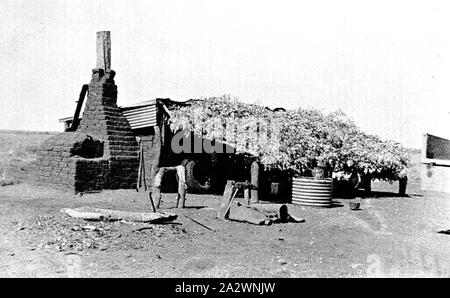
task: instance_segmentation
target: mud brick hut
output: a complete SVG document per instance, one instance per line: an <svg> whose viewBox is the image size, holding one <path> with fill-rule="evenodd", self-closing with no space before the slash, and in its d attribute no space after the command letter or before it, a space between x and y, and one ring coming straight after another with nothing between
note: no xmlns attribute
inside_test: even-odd
<svg viewBox="0 0 450 298"><path fill-rule="evenodd" d="M174 132L170 129L169 122L171 111L177 107L190 105L198 99L192 99L180 102L165 98L158 98L130 105L118 107L130 126L131 132L142 148L145 172L145 183L148 189L152 186L154 177L158 168L165 166L174 166L182 164L186 167L186 178L189 192L213 193L222 193L228 179L243 181L251 179L250 174L250 168L253 160L244 155L237 155L233 153L209 154L203 152L198 154L193 147L191 153L174 153L171 147ZM177 183L175 177L167 176L168 181L163 182L163 191L173 191ZM67 130L73 127L74 117L66 117L59 120ZM234 148L224 144L224 152L234 152ZM192 135L192 139L188 140L193 146L199 137ZM104 184L103 188L116 188L118 187L108 187ZM102 189L100 185L96 184L97 189ZM77 118L82 123L84 118ZM86 138L83 134L80 138ZM262 175L261 179L268 175ZM268 189L263 192L270 192ZM132 187L136 186L135 182Z"/></svg>
<svg viewBox="0 0 450 298"><path fill-rule="evenodd" d="M45 141L39 148L35 165L37 183L69 189L77 193L103 189L136 188L141 158L139 154L143 152L145 179L145 185L150 188L158 167L183 164L186 168L186 181L191 192L207 192L211 190L211 177L220 188L225 185L227 179L242 181L246 179L242 174L245 167L251 165L243 157L232 153L218 155L201 153L175 154L171 147L171 140L174 135L169 126L170 113L173 108L191 105L196 99L179 102L160 98L126 106L117 106L117 87L114 80L116 74L110 67L111 63L110 32L97 32L97 67L93 69L90 83L83 86L74 116L60 119L66 131ZM84 97L87 93L87 100L84 105ZM85 109L81 115L83 104ZM166 185L174 184L169 181Z"/></svg>
<svg viewBox="0 0 450 298"><path fill-rule="evenodd" d="M209 163L212 155L204 154L174 154L170 146L172 138L174 135L169 125L170 111L176 107L190 105L195 99L179 102L171 100L167 98L158 98L153 100L149 100L134 104L125 106L117 107L128 122L132 135L142 148L145 172L145 183L147 187L151 187L156 170L162 166L174 166L184 163L185 166L188 160L192 162L188 167L187 179L196 181L189 181L190 190L201 189L203 182L197 181L192 172L194 164L193 159L197 162ZM74 122L74 117L66 117L58 120L64 124L65 130L70 130ZM175 185L174 181L172 181L163 185ZM195 171L198 172L203 165L196 167ZM84 115L78 121L83 124ZM80 138L85 138L85 135L81 135ZM139 147L136 152L141 152ZM80 123L80 128L77 132L83 127ZM64 132L61 136L67 136ZM136 186L135 182L132 187ZM136 167L136 173L138 172Z"/></svg>
<svg viewBox="0 0 450 298"><path fill-rule="evenodd" d="M35 166L37 183L48 184L68 188L78 192L93 190L121 188L132 188L136 186L138 168L139 164L138 155L138 144L128 121L125 117L123 112L117 105L117 87L114 80L115 73L110 67L110 32L98 32L97 37L97 67L92 72L92 78L87 88L87 100L81 121L75 131L67 131L50 138L41 145L37 153L37 159Z"/></svg>
<svg viewBox="0 0 450 298"><path fill-rule="evenodd" d="M60 119L65 125L65 132L59 134L46 140L37 151L37 159L34 165L36 181L40 184L54 186L71 190L77 193L106 189L125 189L136 188L138 175L140 144L143 148L146 186L150 187L156 168L162 165L180 164L180 159L172 159L169 141L172 135L167 121L169 117L169 107L188 104L188 102L175 102L168 99L156 99L121 107L117 105L117 87L114 80L116 74L111 68L111 45L109 32L97 32L97 67L93 69L90 83L83 86L74 116ZM84 105L84 97L87 93L87 100ZM80 117L83 104L85 109Z"/></svg>

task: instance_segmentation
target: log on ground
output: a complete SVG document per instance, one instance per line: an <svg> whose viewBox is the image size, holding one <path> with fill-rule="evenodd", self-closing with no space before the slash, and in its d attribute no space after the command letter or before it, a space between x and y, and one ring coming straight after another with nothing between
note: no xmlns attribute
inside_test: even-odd
<svg viewBox="0 0 450 298"><path fill-rule="evenodd" d="M102 220L106 219L113 220L123 220L136 222L155 223L166 222L175 220L178 216L176 214L166 213L153 212L149 213L142 213L136 212L124 211L105 209L86 207L82 207L73 209L65 208L64 213L68 214L69 216L76 215L80 218L84 219L92 217L93 218L99 218L96 220ZM98 216L94 216L95 213Z"/></svg>
<svg viewBox="0 0 450 298"><path fill-rule="evenodd" d="M235 221L251 223L257 225L270 225L273 221L267 217L264 213L250 207L244 206L237 202L231 205L230 212L228 218L229 220L233 220Z"/></svg>
<svg viewBox="0 0 450 298"><path fill-rule="evenodd" d="M137 222L154 222L152 223L161 222L172 221L179 217L175 214L169 213L154 212L148 213L143 213L126 211L112 210L108 209L92 208L92 212L98 212L107 216L111 218L118 218L122 220Z"/></svg>
<svg viewBox="0 0 450 298"><path fill-rule="evenodd" d="M277 219L281 222L288 222L289 218L289 215L287 205L283 204L274 204L266 203L268 204L260 203L253 203L255 204L250 204L250 206L249 207L263 213L269 218L274 220L278 220Z"/></svg>
<svg viewBox="0 0 450 298"><path fill-rule="evenodd" d="M61 212L66 214L70 216L71 217L79 219L94 221L102 221L106 219L105 215L102 214L97 212L92 212L80 211L68 208L65 208L61 209Z"/></svg>

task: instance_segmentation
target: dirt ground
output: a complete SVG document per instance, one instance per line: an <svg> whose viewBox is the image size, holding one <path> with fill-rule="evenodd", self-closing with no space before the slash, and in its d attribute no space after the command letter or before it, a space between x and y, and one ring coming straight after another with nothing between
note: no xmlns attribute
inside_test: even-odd
<svg viewBox="0 0 450 298"><path fill-rule="evenodd" d="M123 222L89 222L71 218L60 212L61 208L87 206L134 211L151 211L147 193L133 190L118 190L80 196L27 182L26 163L33 158L31 149L26 149L23 158L17 156L15 144L0 144L1 165L13 178L13 184L0 187L0 277L450 277L450 235L437 232L450 229L450 195L436 192L421 192L417 156L414 160L406 197L396 197L397 184L373 183L373 196L362 200L360 211L351 211L348 206L349 200L335 199L341 206L328 209L309 208L288 204L289 212L306 220L302 223L273 224L269 227L215 219L221 196L187 194L187 209L175 209L176 194L163 194L162 211L178 214L177 220L167 224L147 224ZM35 144L51 135L42 135L31 139ZM210 229L195 223L192 219L200 222ZM6 137L0 133L3 142Z"/></svg>

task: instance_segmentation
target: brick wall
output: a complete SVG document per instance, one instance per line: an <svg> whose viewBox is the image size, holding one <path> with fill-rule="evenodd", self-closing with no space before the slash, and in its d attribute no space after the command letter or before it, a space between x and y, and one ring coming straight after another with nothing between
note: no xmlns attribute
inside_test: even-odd
<svg viewBox="0 0 450 298"><path fill-rule="evenodd" d="M63 133L52 137L47 140L41 145L37 151L37 159L34 165L35 172L34 177L39 184L50 184L57 186L69 188L75 188L76 164L76 159L72 158L71 155L70 150L75 142L79 140L80 135L76 133Z"/></svg>
<svg viewBox="0 0 450 298"><path fill-rule="evenodd" d="M40 183L69 188L78 192L101 189L136 188L138 165L138 144L128 122L116 104L117 98L117 87L114 82L115 71L105 72L101 69L94 69L89 88L86 105L80 125L76 132L66 132L51 138L42 144L39 150L36 165L36 180ZM96 158L84 158L70 152L77 143L89 136L103 142L103 156Z"/></svg>

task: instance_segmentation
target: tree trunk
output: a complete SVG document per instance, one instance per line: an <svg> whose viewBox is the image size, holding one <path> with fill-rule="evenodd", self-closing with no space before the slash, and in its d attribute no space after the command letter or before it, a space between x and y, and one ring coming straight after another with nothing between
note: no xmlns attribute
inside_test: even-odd
<svg viewBox="0 0 450 298"><path fill-rule="evenodd" d="M370 174L367 174L363 176L363 187L366 194L370 194L371 190L371 178L372 178Z"/></svg>
<svg viewBox="0 0 450 298"><path fill-rule="evenodd" d="M400 178L399 181L399 195L401 196L405 196L406 194L406 190L408 178L406 177L402 178Z"/></svg>

